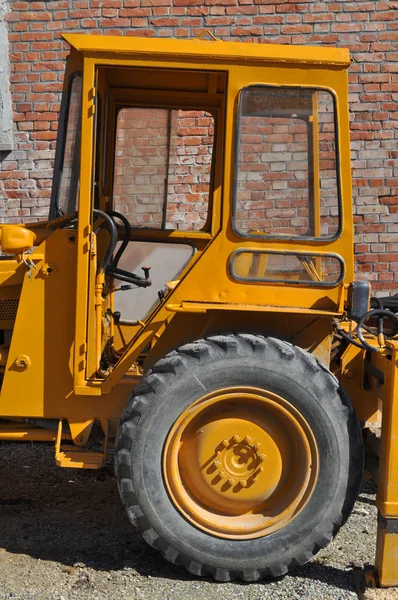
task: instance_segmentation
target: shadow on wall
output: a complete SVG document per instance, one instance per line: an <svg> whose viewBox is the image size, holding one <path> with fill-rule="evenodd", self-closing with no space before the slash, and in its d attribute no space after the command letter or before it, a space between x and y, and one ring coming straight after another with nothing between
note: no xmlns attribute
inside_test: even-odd
<svg viewBox="0 0 398 600"><path fill-rule="evenodd" d="M0 150L0 164L1 166L3 162L8 160L8 161L12 160L12 156L13 152L12 150Z"/></svg>

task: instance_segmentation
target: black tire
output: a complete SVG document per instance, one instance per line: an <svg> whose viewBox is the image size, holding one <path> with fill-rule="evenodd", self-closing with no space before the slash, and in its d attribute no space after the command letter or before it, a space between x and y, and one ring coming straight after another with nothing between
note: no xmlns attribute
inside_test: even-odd
<svg viewBox="0 0 398 600"><path fill-rule="evenodd" d="M130 519L141 531L145 540L171 562L182 566L195 575L210 576L219 581L237 579L248 581L281 576L295 566L305 564L323 547L328 544L348 517L356 500L361 480L363 461L362 437L359 424L352 406L333 375L311 355L300 348L276 339L252 334L217 335L184 345L158 362L134 390L123 412L116 441L115 466L120 494ZM169 497L162 474L162 454L165 441L173 424L181 413L207 390L234 385L256 386L286 398L305 418L315 438L319 454L319 475L311 495L304 507L293 519L275 533L249 540L229 540L214 536L196 527L183 517Z"/></svg>

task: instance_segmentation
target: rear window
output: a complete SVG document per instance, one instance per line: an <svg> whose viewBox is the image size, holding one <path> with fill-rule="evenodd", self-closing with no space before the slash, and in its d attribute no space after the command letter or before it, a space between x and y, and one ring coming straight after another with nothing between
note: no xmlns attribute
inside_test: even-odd
<svg viewBox="0 0 398 600"><path fill-rule="evenodd" d="M245 236L255 236L264 235L276 237L332 238L337 236L340 226L339 212L340 202L337 155L337 133L334 97L329 91L297 88L274 88L266 86L251 86L241 92L237 139L235 198L235 230Z"/></svg>

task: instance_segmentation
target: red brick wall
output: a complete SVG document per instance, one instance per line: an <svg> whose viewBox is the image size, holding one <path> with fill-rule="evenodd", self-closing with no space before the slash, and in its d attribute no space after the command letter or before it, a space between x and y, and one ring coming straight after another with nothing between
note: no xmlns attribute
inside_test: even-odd
<svg viewBox="0 0 398 600"><path fill-rule="evenodd" d="M12 87L15 127L15 152L2 158L0 176L0 209L9 221L35 220L46 215L50 192L54 146L66 47L58 35L62 32L82 31L118 35L193 37L209 27L218 38L262 42L347 46L354 55L350 73L352 149L358 275L370 279L378 291L397 291L398 284L398 207L397 122L398 72L398 35L397 2L387 1L364 2L347 0L320 2L248 0L59 0L42 2L9 0L11 10L8 15Z"/></svg>

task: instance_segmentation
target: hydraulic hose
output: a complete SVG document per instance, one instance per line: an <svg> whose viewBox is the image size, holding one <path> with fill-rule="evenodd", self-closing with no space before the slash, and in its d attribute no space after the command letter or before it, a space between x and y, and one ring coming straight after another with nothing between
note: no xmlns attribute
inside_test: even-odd
<svg viewBox="0 0 398 600"><path fill-rule="evenodd" d="M94 209L93 214L103 219L107 223L110 235L111 235L111 241L106 252L101 264L101 268L105 271L109 264L114 252L117 242L118 235L116 226L114 222L110 216L106 213L98 209Z"/></svg>
<svg viewBox="0 0 398 600"><path fill-rule="evenodd" d="M122 214L116 211L112 210L106 213L110 216L121 220L124 226L125 230L125 235L123 241L114 258L111 264L112 268L117 268L120 259L126 249L131 238L131 234L132 230L130 223L126 217Z"/></svg>

